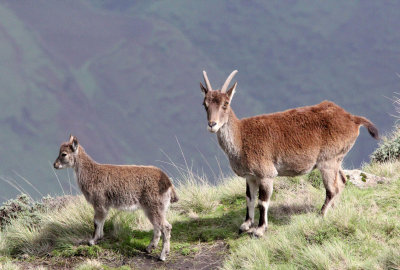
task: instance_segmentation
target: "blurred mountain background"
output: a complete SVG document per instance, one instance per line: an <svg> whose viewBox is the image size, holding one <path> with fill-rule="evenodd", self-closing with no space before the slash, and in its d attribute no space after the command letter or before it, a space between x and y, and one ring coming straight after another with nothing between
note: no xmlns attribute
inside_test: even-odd
<svg viewBox="0 0 400 270"><path fill-rule="evenodd" d="M400 2L394 1L280 1L176 1L81 0L77 1L5 0L0 3L0 175L0 201L13 197L19 192L6 181L18 184L34 196L40 196L21 178L25 178L43 194L58 194L63 193L50 166L58 154L60 143L68 139L70 133L76 135L89 154L98 162L117 163L150 164L162 167L176 178L176 168L166 164L170 159L178 164L184 164L178 140L189 166L196 172L205 173L212 183L220 172L230 174L231 170L214 134L208 134L199 83L202 79L202 70L206 68L213 87L218 89L233 69L238 69L238 87L232 105L239 118L332 100L350 112L371 119L383 133L391 129L395 119L391 115L394 110L390 98L400 87L400 80L397 74L400 70ZM377 144L363 128L358 140L345 161L345 167L357 167L368 159ZM64 171L57 171L62 187L69 192L68 174Z"/></svg>

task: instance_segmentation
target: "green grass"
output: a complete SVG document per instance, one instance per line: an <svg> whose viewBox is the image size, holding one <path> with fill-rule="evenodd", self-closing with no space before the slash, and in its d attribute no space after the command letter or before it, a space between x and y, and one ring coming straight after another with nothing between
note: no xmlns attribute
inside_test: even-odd
<svg viewBox="0 0 400 270"><path fill-rule="evenodd" d="M360 189L350 183L346 187L335 209L331 210L325 219L321 218L319 211L324 199L324 190L321 186L318 174L314 172L304 177L276 179L274 194L269 213L269 227L264 237L260 239L254 239L247 235L238 235L238 229L245 216L245 181L239 178L223 180L218 186L212 186L193 180L176 188L181 200L170 208L168 220L173 224L170 261L182 256L188 257L195 256L199 251L198 244L202 243L211 245L217 241L223 241L229 245L229 250L225 255L223 269L400 269L400 172L398 163L379 164L364 165L364 171L388 177L392 180L387 184L382 184L372 188ZM38 214L39 223L27 226L26 219L21 218L13 219L0 233L0 254L6 257L0 263L4 269L18 269L11 259L16 260L24 255L26 261L42 258L63 259L83 257L88 259L75 265L76 269L112 269L101 261L105 258L113 259L143 254L152 236L151 225L141 211L133 213L112 211L105 224L105 237L98 245L89 247L85 241L89 239L93 230L92 220L93 210L82 197L78 197L61 209L44 211ZM152 253L155 257L160 251L161 245Z"/></svg>

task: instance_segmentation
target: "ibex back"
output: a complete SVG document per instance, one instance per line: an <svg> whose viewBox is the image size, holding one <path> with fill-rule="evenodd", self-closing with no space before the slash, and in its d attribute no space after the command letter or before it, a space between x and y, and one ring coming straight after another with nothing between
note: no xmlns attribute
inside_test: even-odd
<svg viewBox="0 0 400 270"><path fill-rule="evenodd" d="M217 133L219 144L228 157L233 171L238 175L246 178L246 188L247 210L246 219L240 228L240 232L248 231L256 236L262 236L267 226L267 213L273 189L273 178L277 176L295 176L305 174L317 167L321 172L326 192L326 198L320 213L325 216L328 208L334 204L334 200L342 190L346 181L346 177L341 170L341 164L344 157L352 147L359 134L360 125L365 126L373 138L378 139L378 130L368 119L350 114L333 102L325 101L317 105L298 108L280 112L241 119L237 118L230 105L237 83L228 89L229 84L237 71L235 70L229 76L220 90L213 90L204 70L203 74L206 85L199 84L204 96L204 106L207 113L208 127L209 132ZM259 190L260 221L257 228L253 228L255 201L257 190Z"/></svg>

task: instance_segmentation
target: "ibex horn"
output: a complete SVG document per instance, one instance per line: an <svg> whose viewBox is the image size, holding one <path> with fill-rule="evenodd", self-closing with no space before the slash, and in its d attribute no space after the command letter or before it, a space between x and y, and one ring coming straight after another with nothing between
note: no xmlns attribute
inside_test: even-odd
<svg viewBox="0 0 400 270"><path fill-rule="evenodd" d="M226 92L229 85L231 81L235 75L238 71L236 70L234 70L228 77L223 85L221 89L221 93L225 93Z"/></svg>
<svg viewBox="0 0 400 270"><path fill-rule="evenodd" d="M204 80L206 84L208 90L211 91L212 91L211 83L210 82L207 76L206 70L205 72L203 69L203 74Z"/></svg>

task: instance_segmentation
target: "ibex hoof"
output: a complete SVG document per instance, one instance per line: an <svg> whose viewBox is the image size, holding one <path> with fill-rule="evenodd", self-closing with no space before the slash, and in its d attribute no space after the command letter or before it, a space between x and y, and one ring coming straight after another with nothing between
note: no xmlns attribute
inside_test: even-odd
<svg viewBox="0 0 400 270"><path fill-rule="evenodd" d="M151 245L149 245L146 249L146 253L150 254L152 251L154 247Z"/></svg>
<svg viewBox="0 0 400 270"><path fill-rule="evenodd" d="M166 260L166 256L160 256L159 259L161 261L165 261Z"/></svg>
<svg viewBox="0 0 400 270"><path fill-rule="evenodd" d="M240 227L239 230L239 234L241 234L245 232L248 232L253 225L253 224L248 222L244 222Z"/></svg>
<svg viewBox="0 0 400 270"><path fill-rule="evenodd" d="M255 238L259 238L263 237L265 230L265 228L261 227L257 228L256 227L253 231L252 229L251 236L253 236Z"/></svg>

